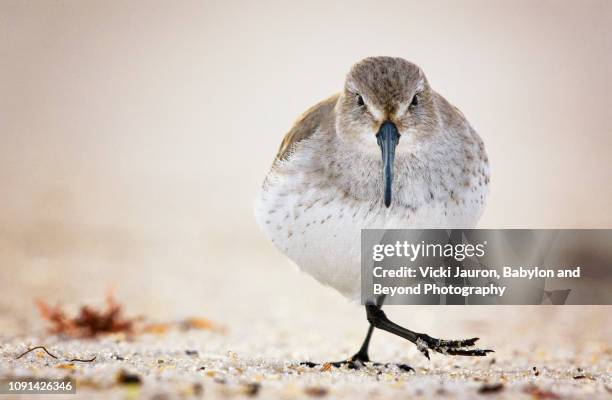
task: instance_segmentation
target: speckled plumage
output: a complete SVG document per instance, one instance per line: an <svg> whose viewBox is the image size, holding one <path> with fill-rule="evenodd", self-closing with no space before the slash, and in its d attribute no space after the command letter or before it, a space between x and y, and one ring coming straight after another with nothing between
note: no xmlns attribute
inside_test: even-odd
<svg viewBox="0 0 612 400"><path fill-rule="evenodd" d="M276 247L317 280L333 287L352 300L358 300L360 291L360 230L364 228L473 228L482 213L488 191L489 175L488 162L483 142L459 110L430 88L425 76L418 66L399 58L375 57L363 60L355 65L348 74L343 91L312 107L296 122L284 139L257 200L256 217L260 226ZM393 121L401 136L396 150L393 201L388 209L383 203L382 161L375 135L383 121Z"/></svg>

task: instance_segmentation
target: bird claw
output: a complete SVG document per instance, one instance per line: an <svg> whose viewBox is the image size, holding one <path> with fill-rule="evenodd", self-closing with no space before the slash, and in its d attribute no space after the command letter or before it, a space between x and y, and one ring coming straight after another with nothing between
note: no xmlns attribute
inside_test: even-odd
<svg viewBox="0 0 612 400"><path fill-rule="evenodd" d="M300 362L300 366L305 366L309 368L314 368L318 366L323 366L328 365L335 368L341 368L345 365L347 369L354 370L359 370L365 367L369 366L379 370L386 368L397 367L400 371L405 372L414 372L414 369L410 366L406 364L385 363L373 362L369 361L364 361L360 359L353 360L353 359L346 360L321 364L310 362Z"/></svg>
<svg viewBox="0 0 612 400"><path fill-rule="evenodd" d="M480 338L474 338L462 340L447 340L437 339L425 334L419 334L415 343L419 351L421 351L426 358L430 360L429 350L448 355L475 356L485 356L494 350L482 349L469 349L466 347L473 347Z"/></svg>

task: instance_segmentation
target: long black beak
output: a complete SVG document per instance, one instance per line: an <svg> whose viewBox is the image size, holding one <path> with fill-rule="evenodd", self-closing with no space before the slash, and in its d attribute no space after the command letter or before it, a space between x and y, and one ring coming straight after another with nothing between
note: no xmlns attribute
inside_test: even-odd
<svg viewBox="0 0 612 400"><path fill-rule="evenodd" d="M379 147L380 146L382 154L384 187L384 202L386 207L390 207L392 196L393 169L395 154L395 150L400 138L399 132L394 124L389 121L385 121L381 126L376 136Z"/></svg>

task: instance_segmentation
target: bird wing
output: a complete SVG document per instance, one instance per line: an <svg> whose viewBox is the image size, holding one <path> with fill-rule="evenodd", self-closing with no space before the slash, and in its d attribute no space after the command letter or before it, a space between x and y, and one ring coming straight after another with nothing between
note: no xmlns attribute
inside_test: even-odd
<svg viewBox="0 0 612 400"><path fill-rule="evenodd" d="M318 103L309 109L299 117L290 130L285 136L281 144L276 157L277 160L285 160L289 155L294 145L299 142L312 136L318 127L333 117L333 110L339 98L339 94L336 94Z"/></svg>

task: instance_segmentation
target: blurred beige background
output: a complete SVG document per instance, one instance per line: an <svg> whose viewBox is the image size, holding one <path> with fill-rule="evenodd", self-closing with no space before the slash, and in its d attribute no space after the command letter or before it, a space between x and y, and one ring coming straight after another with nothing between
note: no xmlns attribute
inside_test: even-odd
<svg viewBox="0 0 612 400"><path fill-rule="evenodd" d="M38 322L31 300L37 296L70 304L101 299L106 288L114 285L120 299L129 299L129 309L163 319L197 313L228 321L278 302L282 311L297 308L296 292L326 299L328 316L349 310L361 321L362 315L337 295L292 270L257 230L252 214L253 199L282 138L296 116L317 101L342 88L344 75L354 62L369 55L401 56L422 65L433 87L461 109L485 141L492 166L491 197L480 227L563 228L612 228L612 117L612 50L612 1L480 1L382 2L116 1L0 1L0 320L8 331L23 332ZM313 322L316 316L295 316Z"/></svg>

